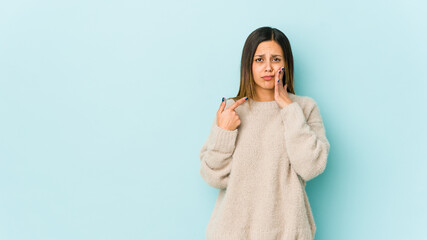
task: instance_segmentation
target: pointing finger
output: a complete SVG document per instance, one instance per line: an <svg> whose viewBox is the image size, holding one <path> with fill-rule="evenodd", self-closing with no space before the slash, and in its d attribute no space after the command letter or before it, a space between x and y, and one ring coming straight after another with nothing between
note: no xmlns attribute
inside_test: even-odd
<svg viewBox="0 0 427 240"><path fill-rule="evenodd" d="M241 104L247 100L247 97L244 97L242 98L237 101L232 105L228 108L227 109L233 110L239 106Z"/></svg>

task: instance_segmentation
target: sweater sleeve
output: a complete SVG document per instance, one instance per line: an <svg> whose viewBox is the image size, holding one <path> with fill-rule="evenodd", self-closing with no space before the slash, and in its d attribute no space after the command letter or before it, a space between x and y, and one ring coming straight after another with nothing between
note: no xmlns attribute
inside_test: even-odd
<svg viewBox="0 0 427 240"><path fill-rule="evenodd" d="M200 174L206 183L215 188L223 189L227 188L228 181L231 170L231 166L232 156L235 148L235 144L238 132L238 128L234 130L228 130L218 127L216 123L216 116L212 126L208 138L200 150Z"/></svg>
<svg viewBox="0 0 427 240"><path fill-rule="evenodd" d="M326 166L330 145L326 137L325 131L321 115L318 107L315 101L311 98L307 97L308 105L308 117L306 118L301 107L297 102L293 102L280 110L285 129L284 135L288 154L292 166L296 173L306 182L314 178L323 172Z"/></svg>

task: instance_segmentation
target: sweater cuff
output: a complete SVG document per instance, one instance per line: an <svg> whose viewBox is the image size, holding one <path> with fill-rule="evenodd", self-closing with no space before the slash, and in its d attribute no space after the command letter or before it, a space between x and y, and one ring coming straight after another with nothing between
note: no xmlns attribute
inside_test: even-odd
<svg viewBox="0 0 427 240"><path fill-rule="evenodd" d="M213 126L212 131L209 137L209 141L208 148L222 152L228 152L230 153L234 151L236 138L237 138L238 129L232 130L228 130L218 127L216 123Z"/></svg>
<svg viewBox="0 0 427 240"><path fill-rule="evenodd" d="M292 124L292 125L296 124L306 123L307 121L302 109L298 103L296 102L292 102L292 103L282 108L280 111L281 116L283 121L284 121L285 125Z"/></svg>

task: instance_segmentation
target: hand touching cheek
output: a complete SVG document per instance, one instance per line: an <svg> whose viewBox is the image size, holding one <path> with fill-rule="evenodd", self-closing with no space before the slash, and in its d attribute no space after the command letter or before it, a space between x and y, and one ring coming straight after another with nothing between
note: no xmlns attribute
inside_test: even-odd
<svg viewBox="0 0 427 240"><path fill-rule="evenodd" d="M274 97L275 95L275 100L280 107L281 108L282 108L292 103L292 100L290 99L286 89L287 88L287 84L283 85L284 68L283 66L280 70L276 71L275 76L275 90Z"/></svg>

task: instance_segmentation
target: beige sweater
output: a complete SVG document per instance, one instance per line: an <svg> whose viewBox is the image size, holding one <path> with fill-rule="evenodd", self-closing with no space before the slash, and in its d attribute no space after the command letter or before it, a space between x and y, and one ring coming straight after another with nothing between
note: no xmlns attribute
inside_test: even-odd
<svg viewBox="0 0 427 240"><path fill-rule="evenodd" d="M306 181L310 180L322 173L326 166L330 145L326 137L323 123L318 106L312 98L307 96L299 96L289 92L290 99L294 102L281 109L275 101L257 102L250 98L235 110L241 121L240 127L232 131L221 128L217 126L215 117L207 140L200 151L200 173L205 182L211 186L220 189L213 212L206 230L206 240L310 240L314 239L316 227L309 202L305 190ZM235 102L231 98L226 103L226 108ZM247 106L251 100L251 112Z"/></svg>

